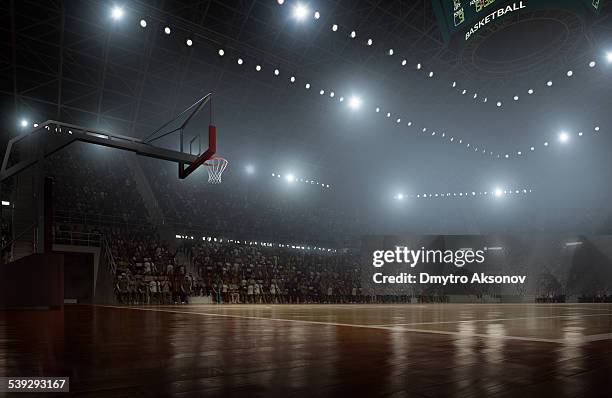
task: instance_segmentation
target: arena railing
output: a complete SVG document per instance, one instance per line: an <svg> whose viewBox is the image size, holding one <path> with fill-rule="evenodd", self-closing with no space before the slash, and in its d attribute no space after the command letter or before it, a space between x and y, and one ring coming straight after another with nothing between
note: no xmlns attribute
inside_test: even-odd
<svg viewBox="0 0 612 398"><path fill-rule="evenodd" d="M94 247L100 247L102 243L102 234L95 232L88 232L66 231L56 231L54 237L53 242L54 244L69 245L79 246Z"/></svg>
<svg viewBox="0 0 612 398"><path fill-rule="evenodd" d="M115 215L97 214L83 213L61 210L54 211L54 220L56 224L58 223L75 224L87 226L117 225L124 226L130 226L151 225L146 220L142 218L119 216Z"/></svg>
<svg viewBox="0 0 612 398"><path fill-rule="evenodd" d="M126 228L147 227L156 227L145 218L98 214L83 213L61 210L54 211L54 220L56 224L61 223L93 227L100 226L118 226ZM165 225L171 228L175 234L188 234L201 239L202 236L214 236L226 239L227 238L249 241L253 240L271 242L275 242L279 241L279 235L269 235L265 233L256 232L251 234L239 233L230 228L222 228L214 229L205 225L189 224L172 219L165 218ZM334 242L325 240L303 239L299 239L290 237L285 239L280 239L285 243L292 242L296 244L301 243L307 245L334 248L349 247L347 248L356 247L354 243L359 241L355 238L350 238L344 239L342 243L338 241Z"/></svg>

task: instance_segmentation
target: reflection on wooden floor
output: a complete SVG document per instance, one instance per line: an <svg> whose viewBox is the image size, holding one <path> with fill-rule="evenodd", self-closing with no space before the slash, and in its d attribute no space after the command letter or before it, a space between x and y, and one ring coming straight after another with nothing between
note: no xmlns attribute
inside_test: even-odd
<svg viewBox="0 0 612 398"><path fill-rule="evenodd" d="M0 311L0 376L70 376L72 394L85 397L204 396L337 396L350 394L362 396L471 397L487 396L554 397L612 396L612 304L510 304L456 305L240 305L230 306L198 305L130 307L67 306L63 311Z"/></svg>

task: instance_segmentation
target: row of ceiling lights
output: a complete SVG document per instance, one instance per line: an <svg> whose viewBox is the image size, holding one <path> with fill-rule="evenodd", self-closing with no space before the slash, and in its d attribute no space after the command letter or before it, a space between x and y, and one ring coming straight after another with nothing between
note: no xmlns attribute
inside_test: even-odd
<svg viewBox="0 0 612 398"><path fill-rule="evenodd" d="M502 100L490 101L487 95L479 94L476 90L472 90L465 88L461 88L457 81L453 81L450 85L454 90L462 95L466 95L472 99L485 103L493 103L498 109L502 108L504 104ZM302 21L311 16L314 20L318 20L322 17L320 11L311 12L307 5L300 2L296 2L293 7L293 15L297 20ZM424 71L427 78L432 78L436 75L434 71L425 71L423 64L419 62L415 66L416 71ZM347 37L351 39L356 39L358 35L356 31L346 29L345 32ZM385 54L389 56L396 56L396 51L392 48L385 49ZM612 63L612 51L605 53L605 58L608 63ZM369 38L363 42L367 47L371 47L375 41L371 38ZM509 97L508 101L519 101L520 97L517 93ZM594 60L590 60L587 65L591 69L595 68L598 63ZM338 32L341 28L335 23L331 25L331 31ZM567 78L572 78L575 73L570 68L566 73ZM537 93L532 87L526 91L529 96L535 95ZM408 60L405 58L400 61L402 66L405 67L409 64ZM548 80L544 85L549 88L553 86L553 80ZM285 0L276 0L279 5L285 4Z"/></svg>

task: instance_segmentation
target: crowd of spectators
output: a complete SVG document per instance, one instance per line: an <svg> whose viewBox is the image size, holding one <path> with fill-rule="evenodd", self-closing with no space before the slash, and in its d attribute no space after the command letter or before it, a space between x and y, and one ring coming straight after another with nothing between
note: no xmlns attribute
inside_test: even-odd
<svg viewBox="0 0 612 398"><path fill-rule="evenodd" d="M357 255L349 253L318 253L278 247L266 247L224 242L183 243L180 247L173 249L163 243L154 232L144 230L137 234L113 230L110 239L113 257L116 264L115 292L120 303L131 304L141 303L152 304L184 303L196 297L207 298L207 302L222 303L351 303L364 301L360 286Z"/></svg>
<svg viewBox="0 0 612 398"><path fill-rule="evenodd" d="M197 294L211 296L215 302L236 303L348 303L359 302L363 299L360 284L359 259L355 254L349 252L337 253L325 253L302 251L286 248L257 246L240 244L212 242L202 242L191 247L191 258L199 281Z"/></svg>
<svg viewBox="0 0 612 398"><path fill-rule="evenodd" d="M123 152L99 146L76 143L71 145L70 149L60 151L50 157L45 166L49 176L53 177L54 181L53 196L55 213L85 216L93 218L104 216L124 222L130 220L146 220L147 215L142 198L136 188L135 183L125 160Z"/></svg>

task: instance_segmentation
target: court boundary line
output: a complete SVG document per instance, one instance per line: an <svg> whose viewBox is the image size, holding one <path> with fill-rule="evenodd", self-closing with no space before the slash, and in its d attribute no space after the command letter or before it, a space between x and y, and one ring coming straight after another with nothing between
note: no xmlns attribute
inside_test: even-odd
<svg viewBox="0 0 612 398"><path fill-rule="evenodd" d="M162 308L152 308L125 306L107 305L93 305L96 307L133 310L143 311L205 316L264 321L270 321L316 325L359 328L397 332L406 332L441 335L456 336L460 338L465 338L476 337L488 339L498 339L523 341L543 343L564 344L576 344L612 338L612 333L608 334L592 335L598 337L596 340L588 339L589 336L583 336L570 339L548 339L532 337L526 337L506 335L495 336L486 334L444 331L434 330L426 330L414 328L407 328L401 325L389 326L352 324L329 322L287 319L251 316L184 311ZM608 336L603 338L600 336Z"/></svg>
<svg viewBox="0 0 612 398"><path fill-rule="evenodd" d="M539 319L549 319L564 318L585 317L608 316L612 316L612 313L604 313L600 314L591 314L569 315L547 316L522 317L508 318L495 318L485 319L463 320L450 321L428 322L401 323L399 324L378 324L374 326L388 327L395 326L402 326L423 325L442 324L465 323L485 322L504 321L522 320Z"/></svg>

